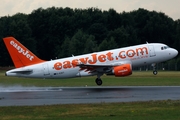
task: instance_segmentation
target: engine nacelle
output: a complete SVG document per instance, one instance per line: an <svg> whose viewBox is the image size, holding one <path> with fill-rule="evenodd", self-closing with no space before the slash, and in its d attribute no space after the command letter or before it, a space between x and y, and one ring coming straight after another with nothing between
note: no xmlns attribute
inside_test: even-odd
<svg viewBox="0 0 180 120"><path fill-rule="evenodd" d="M132 74L132 69L131 64L125 64L123 65L122 65L114 67L112 72L113 72L116 77L120 77L127 76Z"/></svg>

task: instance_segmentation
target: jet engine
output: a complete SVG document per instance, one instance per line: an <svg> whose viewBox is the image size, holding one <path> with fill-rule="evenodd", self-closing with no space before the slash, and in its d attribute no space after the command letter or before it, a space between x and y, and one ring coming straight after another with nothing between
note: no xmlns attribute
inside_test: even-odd
<svg viewBox="0 0 180 120"><path fill-rule="evenodd" d="M132 74L132 69L131 64L122 64L124 65L116 66L114 67L112 71L112 72L116 77L120 77L127 76Z"/></svg>

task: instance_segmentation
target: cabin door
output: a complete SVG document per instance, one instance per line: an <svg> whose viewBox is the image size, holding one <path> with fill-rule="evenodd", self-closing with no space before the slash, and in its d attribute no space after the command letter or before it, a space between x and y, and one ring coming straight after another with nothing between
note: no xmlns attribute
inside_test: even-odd
<svg viewBox="0 0 180 120"><path fill-rule="evenodd" d="M152 57L156 56L155 49L154 51L154 46L152 45L147 46L149 47L150 58L151 57Z"/></svg>

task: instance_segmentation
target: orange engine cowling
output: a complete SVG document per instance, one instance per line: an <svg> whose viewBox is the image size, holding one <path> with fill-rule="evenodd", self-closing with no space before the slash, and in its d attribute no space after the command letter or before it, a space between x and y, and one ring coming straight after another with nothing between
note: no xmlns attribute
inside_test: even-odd
<svg viewBox="0 0 180 120"><path fill-rule="evenodd" d="M114 67L113 72L116 77L120 77L127 76L132 74L132 69L131 64L126 64L122 65Z"/></svg>

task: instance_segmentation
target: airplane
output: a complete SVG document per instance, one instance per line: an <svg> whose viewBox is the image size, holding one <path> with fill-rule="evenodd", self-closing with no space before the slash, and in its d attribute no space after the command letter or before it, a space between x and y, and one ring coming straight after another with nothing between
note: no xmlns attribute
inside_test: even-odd
<svg viewBox="0 0 180 120"><path fill-rule="evenodd" d="M13 37L7 37L2 39L3 40L7 48L10 55L15 66L15 69L10 70L5 73L6 76L26 77L29 78L69 78L85 76L91 76L95 75L98 77L94 80L98 86L102 85L102 81L100 77L104 74L113 74L117 77L122 77L127 76L132 74L132 67L142 66L145 65L149 65L149 64L153 66L153 74L156 75L157 73L156 67L156 63L164 62L173 58L179 53L176 49L171 48L164 44L160 43L150 43L115 49L109 50L87 54L69 57L60 59L52 60L48 61L42 60L35 55L18 41Z"/></svg>

